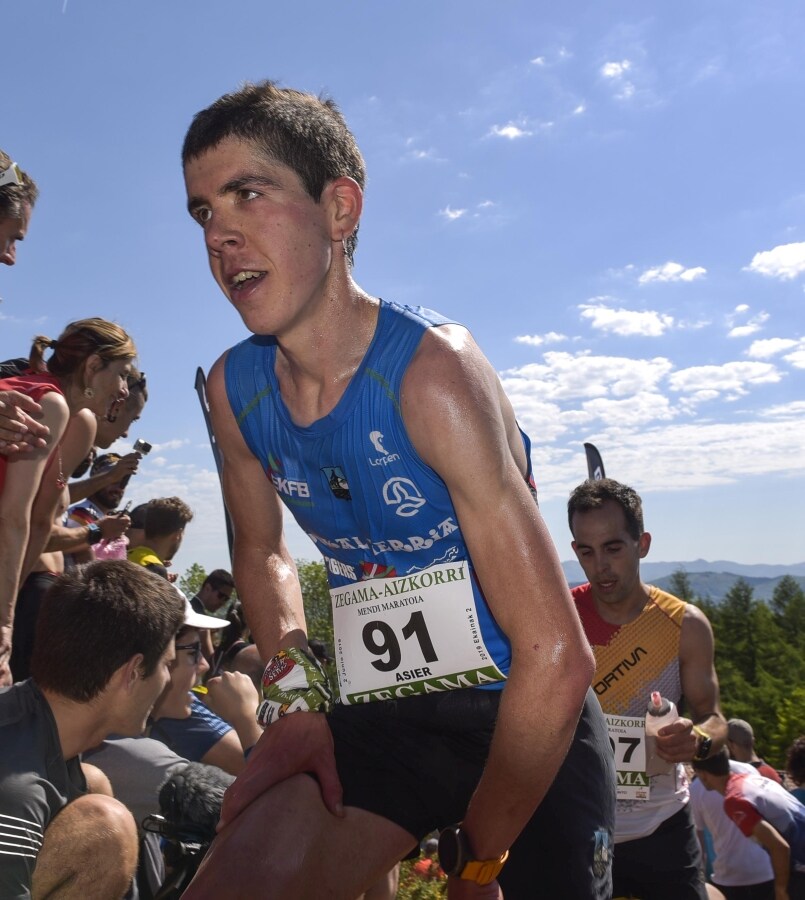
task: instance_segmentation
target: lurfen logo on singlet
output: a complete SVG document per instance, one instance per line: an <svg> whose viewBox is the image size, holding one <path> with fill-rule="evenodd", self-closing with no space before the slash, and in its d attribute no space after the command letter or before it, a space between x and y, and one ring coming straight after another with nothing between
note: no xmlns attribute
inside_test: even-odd
<svg viewBox="0 0 805 900"><path fill-rule="evenodd" d="M612 684L618 681L620 677L624 676L627 671L637 665L641 658L648 655L648 651L638 645L632 652L630 658L625 658L600 680L593 685L596 694L600 696L606 692Z"/></svg>
<svg viewBox="0 0 805 900"><path fill-rule="evenodd" d="M379 431L370 431L368 436L369 440L374 448L378 453L382 454L380 458L373 458L367 457L367 461L373 466L385 466L400 460L400 455L395 452L389 452L383 445L384 435Z"/></svg>

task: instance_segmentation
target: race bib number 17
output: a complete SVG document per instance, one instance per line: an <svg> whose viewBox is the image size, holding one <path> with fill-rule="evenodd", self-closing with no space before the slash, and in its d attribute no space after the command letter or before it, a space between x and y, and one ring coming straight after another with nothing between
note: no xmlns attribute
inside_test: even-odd
<svg viewBox="0 0 805 900"><path fill-rule="evenodd" d="M616 798L644 801L649 799L650 789L650 780L646 772L646 747L645 720L637 717L622 717L606 715L606 719L610 742L615 758L616 778Z"/></svg>

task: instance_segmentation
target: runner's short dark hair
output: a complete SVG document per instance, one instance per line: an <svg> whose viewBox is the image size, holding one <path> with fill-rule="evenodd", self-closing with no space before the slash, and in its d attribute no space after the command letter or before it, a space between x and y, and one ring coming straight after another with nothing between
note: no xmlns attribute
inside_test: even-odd
<svg viewBox="0 0 805 900"><path fill-rule="evenodd" d="M568 524L573 534L573 518L576 513L581 513L602 508L605 502L610 500L615 502L623 509L629 534L634 540L638 540L644 532L642 505L641 498L634 489L610 478L598 479L600 480L587 479L574 489L568 501Z"/></svg>
<svg viewBox="0 0 805 900"><path fill-rule="evenodd" d="M246 83L237 91L223 95L209 107L196 114L186 135L182 151L183 166L216 146L228 137L251 143L268 159L286 165L298 175L309 195L318 202L327 183L343 176L353 178L363 190L366 179L365 164L356 141L336 103L330 98L279 86L273 81L266 80L256 83ZM348 257L352 260L357 240L357 228L346 240Z"/></svg>
<svg viewBox="0 0 805 900"><path fill-rule="evenodd" d="M729 754L726 748L721 748L719 751L702 760L693 759L691 764L694 771L703 771L718 776L729 775Z"/></svg>

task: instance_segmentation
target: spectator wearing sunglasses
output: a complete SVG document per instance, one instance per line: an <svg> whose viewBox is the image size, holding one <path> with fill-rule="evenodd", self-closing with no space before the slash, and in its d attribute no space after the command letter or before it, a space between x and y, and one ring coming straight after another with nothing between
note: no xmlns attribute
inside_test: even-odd
<svg viewBox="0 0 805 900"><path fill-rule="evenodd" d="M222 569L216 569L207 575L199 591L190 601L195 611L201 614L217 614L223 618L225 610L231 602L235 586L233 577L231 573ZM214 643L210 631L205 629L201 636L203 654L208 663L212 664L213 655L215 650Z"/></svg>
<svg viewBox="0 0 805 900"><path fill-rule="evenodd" d="M149 736L164 743L177 754L189 760L217 766L235 776L244 768L247 753L260 737L262 730L255 720L255 711L259 702L257 691L250 678L242 673L227 673L209 680L203 695L208 700L206 706L193 691L200 683L210 668L202 652L201 633L206 629L224 627L225 620L199 614L193 610L188 601L185 623L175 639L176 658L172 666L170 683L156 703L151 718Z"/></svg>

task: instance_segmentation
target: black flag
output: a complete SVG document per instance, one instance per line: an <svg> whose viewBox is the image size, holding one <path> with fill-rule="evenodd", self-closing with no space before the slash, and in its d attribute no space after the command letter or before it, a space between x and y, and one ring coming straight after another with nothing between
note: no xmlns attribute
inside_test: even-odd
<svg viewBox="0 0 805 900"><path fill-rule="evenodd" d="M222 460L219 448L214 433L210 417L206 388L206 378L203 370L200 366L196 371L195 386L205 421L220 483L222 475ZM230 560L232 559L233 547L233 528L224 498L224 507L225 521Z"/></svg>
<svg viewBox="0 0 805 900"><path fill-rule="evenodd" d="M593 444L584 442L584 447L586 455L589 479L596 480L600 480L606 477L603 462L600 453Z"/></svg>

